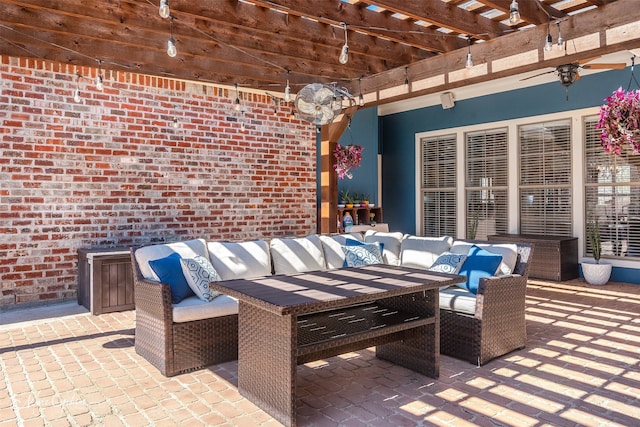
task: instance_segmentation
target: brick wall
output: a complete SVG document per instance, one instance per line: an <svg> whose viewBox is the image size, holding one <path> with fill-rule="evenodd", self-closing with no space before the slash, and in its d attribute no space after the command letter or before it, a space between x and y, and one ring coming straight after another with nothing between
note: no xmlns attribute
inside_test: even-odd
<svg viewBox="0 0 640 427"><path fill-rule="evenodd" d="M76 298L77 281L77 248L122 247L197 237L210 239L241 240L314 233L316 229L316 159L315 130L307 123L290 118L290 106L277 108L265 94L240 92L243 113L232 108L236 90L106 70L103 92L94 86L98 70L48 62L0 57L0 308L15 304L31 304L54 299ZM73 102L76 88L81 90L81 102ZM172 127L174 116L180 127Z"/></svg>

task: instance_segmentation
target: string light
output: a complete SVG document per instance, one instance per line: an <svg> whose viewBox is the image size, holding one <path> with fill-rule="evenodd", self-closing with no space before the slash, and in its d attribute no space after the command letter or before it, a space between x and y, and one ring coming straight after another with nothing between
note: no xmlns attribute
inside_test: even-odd
<svg viewBox="0 0 640 427"><path fill-rule="evenodd" d="M348 62L348 49L347 28L347 24L343 23L345 42L341 50L341 52L339 58L339 62L344 65Z"/></svg>
<svg viewBox="0 0 640 427"><path fill-rule="evenodd" d="M162 0L160 1L159 10L159 15L163 18L167 19L170 15L169 1L167 0Z"/></svg>
<svg viewBox="0 0 640 427"><path fill-rule="evenodd" d="M560 27L560 21L557 21L558 34L557 45L561 47L563 45L564 41L561 34Z"/></svg>
<svg viewBox="0 0 640 427"><path fill-rule="evenodd" d="M171 126L175 129L179 128L180 126L176 111L177 107L176 105L173 105L173 118L171 122Z"/></svg>
<svg viewBox="0 0 640 427"><path fill-rule="evenodd" d="M405 66L405 77L404 84L408 89L409 84L408 71L408 66Z"/></svg>
<svg viewBox="0 0 640 427"><path fill-rule="evenodd" d="M287 77L287 81L284 94L284 101L288 103L289 102L291 101L291 90L289 82L289 80ZM289 71L287 71L287 74L289 74Z"/></svg>
<svg viewBox="0 0 640 427"><path fill-rule="evenodd" d="M548 22L548 30L547 35L545 41L544 50L548 52L550 52L551 51L553 46L552 37L550 33L550 22Z"/></svg>
<svg viewBox="0 0 640 427"><path fill-rule="evenodd" d="M98 60L99 65L99 69L98 74L96 78L96 88L101 91L104 89L102 73L102 60Z"/></svg>
<svg viewBox="0 0 640 427"><path fill-rule="evenodd" d="M365 104L363 95L362 91L361 82L361 78L358 79L359 87L359 92L358 102L360 107L364 106Z"/></svg>
<svg viewBox="0 0 640 427"><path fill-rule="evenodd" d="M468 52L466 58L466 62L465 67L468 69L472 68L474 64L473 63L472 54L470 49L471 45L471 36L469 36L467 37L468 41Z"/></svg>
<svg viewBox="0 0 640 427"><path fill-rule="evenodd" d="M236 97L235 101L234 102L236 111L240 111L241 106L240 101L238 89L238 83L235 83Z"/></svg>
<svg viewBox="0 0 640 427"><path fill-rule="evenodd" d="M173 38L172 26L174 17L172 15L170 18L170 38L168 39L167 46L167 55L171 57L175 57L177 54L176 42L174 36Z"/></svg>
<svg viewBox="0 0 640 427"><path fill-rule="evenodd" d="M74 93L74 102L79 103L81 102L81 94L79 86L82 76L78 74L77 76L76 85L76 89Z"/></svg>
<svg viewBox="0 0 640 427"><path fill-rule="evenodd" d="M519 6L517 0L513 0L510 5L510 13L509 24L511 25L515 25L519 23L520 23L521 19L519 11Z"/></svg>

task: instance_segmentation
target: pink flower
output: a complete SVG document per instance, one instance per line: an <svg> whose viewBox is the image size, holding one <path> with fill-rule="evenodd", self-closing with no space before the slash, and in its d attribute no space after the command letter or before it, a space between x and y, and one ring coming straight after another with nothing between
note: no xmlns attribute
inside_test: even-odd
<svg viewBox="0 0 640 427"><path fill-rule="evenodd" d="M640 153L640 90L626 92L620 87L605 99L605 104L600 107L599 120L596 128L601 129L601 144L605 151L620 155L624 150L629 145L634 154Z"/></svg>
<svg viewBox="0 0 640 427"><path fill-rule="evenodd" d="M350 179L352 178L350 171L351 169L359 167L362 159L363 146L351 145L351 144L343 146L338 143L333 153L336 161L333 167L338 174L338 179L343 179L346 177Z"/></svg>

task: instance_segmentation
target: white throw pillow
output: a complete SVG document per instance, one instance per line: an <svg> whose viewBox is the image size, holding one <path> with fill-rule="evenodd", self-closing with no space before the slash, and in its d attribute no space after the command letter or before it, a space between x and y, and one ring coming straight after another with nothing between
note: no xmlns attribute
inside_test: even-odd
<svg viewBox="0 0 640 427"><path fill-rule="evenodd" d="M275 274L290 274L322 270L326 268L321 240L317 234L300 238L275 238L270 241L270 250L273 261L274 269Z"/></svg>
<svg viewBox="0 0 640 427"><path fill-rule="evenodd" d="M142 247L135 250L135 257L142 275L146 279L160 281L159 277L149 265L149 261L161 259L166 257L174 253L178 253L183 258L192 258L199 255L207 258L207 242L203 239L193 239L186 241L151 245Z"/></svg>
<svg viewBox="0 0 640 427"><path fill-rule="evenodd" d="M507 243L503 244L497 243L472 243L461 241L455 241L451 247L450 252L460 254L467 255L472 245L475 245L487 251L501 255L502 255L502 260L496 272L496 275L511 275L516 265L518 253L516 244L511 244Z"/></svg>
<svg viewBox="0 0 640 427"><path fill-rule="evenodd" d="M377 242L383 244L382 258L385 263L391 265L400 265L400 255L401 245L404 235L400 232L388 232L366 231L364 238L364 242L371 243Z"/></svg>
<svg viewBox="0 0 640 427"><path fill-rule="evenodd" d="M421 268L427 269L431 267L441 254L450 250L453 238L448 236L440 237L429 237L407 236L402 240L401 247L401 265L408 267Z"/></svg>
<svg viewBox="0 0 640 427"><path fill-rule="evenodd" d="M445 252L438 257L433 264L428 270L433 271L451 274L458 274L463 264L467 257L466 255L453 254L449 252Z"/></svg>
<svg viewBox="0 0 640 427"><path fill-rule="evenodd" d="M198 297L204 301L211 301L218 296L222 294L209 288L209 281L220 281L220 277L211 264L208 259L201 256L197 256L193 258L182 258L180 261L185 278L189 286Z"/></svg>
<svg viewBox="0 0 640 427"><path fill-rule="evenodd" d="M380 251L380 247L378 243L365 243L352 246L340 246L345 255L345 267L358 267L375 264L381 264L383 260Z"/></svg>
<svg viewBox="0 0 640 427"><path fill-rule="evenodd" d="M341 247L347 244L347 240L362 242L362 237L360 233L356 233L360 236L356 236L351 233L343 234L330 236L324 235L320 235L319 238L321 242L327 269L332 269L343 268L345 261L345 255Z"/></svg>
<svg viewBox="0 0 640 427"><path fill-rule="evenodd" d="M207 246L211 263L220 276L222 280L238 279L263 277L271 275L271 262L268 242L261 240L256 241L236 242L208 242Z"/></svg>

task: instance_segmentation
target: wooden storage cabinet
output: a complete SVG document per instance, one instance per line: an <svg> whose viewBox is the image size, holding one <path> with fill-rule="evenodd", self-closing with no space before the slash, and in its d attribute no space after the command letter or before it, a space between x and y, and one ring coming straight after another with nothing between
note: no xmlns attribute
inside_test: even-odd
<svg viewBox="0 0 640 427"><path fill-rule="evenodd" d="M531 243L534 249L528 277L540 279L558 281L564 281L574 279L579 276L578 261L578 238L574 237L516 234L501 234L499 235L488 236L488 240L494 242L517 243Z"/></svg>
<svg viewBox="0 0 640 427"><path fill-rule="evenodd" d="M93 314L99 314L134 309L134 289L132 269L129 248L125 249L78 249L78 304L83 305Z"/></svg>
<svg viewBox="0 0 640 427"><path fill-rule="evenodd" d="M338 208L338 232L344 232L343 223L343 217L345 212L349 212L352 217L354 222L353 225L370 225L372 222L369 214L374 214L373 222L378 223L383 223L382 207L354 207L352 208Z"/></svg>

